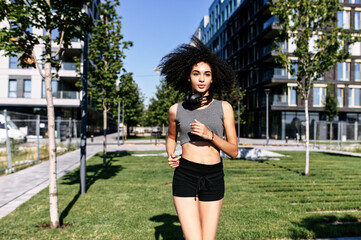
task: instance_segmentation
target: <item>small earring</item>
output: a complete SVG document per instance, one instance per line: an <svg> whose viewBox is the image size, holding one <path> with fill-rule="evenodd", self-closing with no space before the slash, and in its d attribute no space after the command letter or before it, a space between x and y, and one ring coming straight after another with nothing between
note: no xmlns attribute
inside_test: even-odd
<svg viewBox="0 0 361 240"><path fill-rule="evenodd" d="M188 79L188 82L190 82L190 79Z"/></svg>

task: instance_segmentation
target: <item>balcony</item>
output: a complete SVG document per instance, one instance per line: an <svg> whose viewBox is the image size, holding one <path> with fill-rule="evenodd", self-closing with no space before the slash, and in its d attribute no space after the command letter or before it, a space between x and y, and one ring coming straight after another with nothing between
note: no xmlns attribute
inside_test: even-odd
<svg viewBox="0 0 361 240"><path fill-rule="evenodd" d="M287 79L288 78L288 74L287 69L283 68L274 68L272 69L265 70L262 72L262 76L261 81L266 81L273 78L283 78Z"/></svg>
<svg viewBox="0 0 361 240"><path fill-rule="evenodd" d="M61 70L70 71L74 71L76 70L76 66L75 63L71 62L63 62L62 65Z"/></svg>
<svg viewBox="0 0 361 240"><path fill-rule="evenodd" d="M290 105L288 103L288 95L282 94L273 94L272 97L272 104L270 105L275 106L286 106Z"/></svg>
<svg viewBox="0 0 361 240"><path fill-rule="evenodd" d="M267 28L275 23L277 23L279 21L277 17L273 16L270 18L265 22L264 22L263 26L263 30L267 29Z"/></svg>
<svg viewBox="0 0 361 240"><path fill-rule="evenodd" d="M80 99L80 92L74 91L57 91L54 95L55 98L64 99Z"/></svg>
<svg viewBox="0 0 361 240"><path fill-rule="evenodd" d="M288 78L288 72L286 68L274 68L274 76L272 77L277 78Z"/></svg>
<svg viewBox="0 0 361 240"><path fill-rule="evenodd" d="M80 92L76 91L55 91L57 92L53 92L53 97L59 99L80 99ZM42 93L42 98L45 98L45 92Z"/></svg>
<svg viewBox="0 0 361 240"><path fill-rule="evenodd" d="M264 56L270 53L271 51L272 53L272 44L270 44L268 45L263 47L262 55Z"/></svg>

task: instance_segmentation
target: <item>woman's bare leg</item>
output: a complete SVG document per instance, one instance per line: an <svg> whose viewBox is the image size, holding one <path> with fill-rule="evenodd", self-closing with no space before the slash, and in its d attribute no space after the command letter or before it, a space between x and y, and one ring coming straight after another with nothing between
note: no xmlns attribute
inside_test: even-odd
<svg viewBox="0 0 361 240"><path fill-rule="evenodd" d="M180 221L182 230L186 240L202 240L202 233L200 217L199 200L192 197L174 197L173 198L178 217Z"/></svg>
<svg viewBox="0 0 361 240"><path fill-rule="evenodd" d="M202 240L214 240L216 236L217 226L218 228L218 223L222 205L223 199L216 201L199 201L200 215L202 234Z"/></svg>

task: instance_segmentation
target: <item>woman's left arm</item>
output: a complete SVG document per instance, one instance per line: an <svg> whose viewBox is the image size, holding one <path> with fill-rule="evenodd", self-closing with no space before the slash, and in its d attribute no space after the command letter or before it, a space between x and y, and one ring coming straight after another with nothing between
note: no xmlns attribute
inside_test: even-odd
<svg viewBox="0 0 361 240"><path fill-rule="evenodd" d="M192 133L200 136L205 139L209 140L218 148L231 157L234 158L238 155L238 148L237 137L235 127L234 115L232 106L228 102L224 101L222 102L223 112L223 122L226 136L226 140L220 137L213 133L202 123L196 120L191 125L192 129Z"/></svg>

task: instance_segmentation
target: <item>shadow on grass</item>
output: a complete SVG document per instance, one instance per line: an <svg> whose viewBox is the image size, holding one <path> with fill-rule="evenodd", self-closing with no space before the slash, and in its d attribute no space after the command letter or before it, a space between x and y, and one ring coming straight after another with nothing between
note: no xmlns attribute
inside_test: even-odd
<svg viewBox="0 0 361 240"><path fill-rule="evenodd" d="M154 216L149 219L151 221L156 222L163 223L163 225L157 226L155 228L155 239L158 240L160 239L169 240L177 239L184 240L183 234L180 226L177 226L173 224L179 222L179 220L177 216L168 214L162 214L160 215Z"/></svg>
<svg viewBox="0 0 361 240"><path fill-rule="evenodd" d="M293 172L299 175L302 175L303 173L297 170L291 169L291 168L280 165L266 161L259 161L259 163L265 164L280 168L288 171Z"/></svg>
<svg viewBox="0 0 361 240"><path fill-rule="evenodd" d="M114 160L115 157L129 156L131 154L125 151L120 152L113 152L107 153L107 166L103 168L102 164L86 165L86 172L87 173L86 180L86 190L88 190L97 180L102 179L108 179L112 178L118 174L118 173L124 169L121 165L116 165L115 167L112 163L117 160ZM80 168L77 171L69 173L62 178L61 184L71 185L80 183ZM69 213L72 208L80 196L80 192L78 192L73 198L72 200L63 211L60 216L60 224L63 225L63 221ZM98 153L94 156L101 157L102 153Z"/></svg>
<svg viewBox="0 0 361 240"><path fill-rule="evenodd" d="M361 237L361 224L355 216L347 215L342 217L338 217L334 215L322 215L320 216L313 216L305 218L299 223L293 223L295 227L291 230L292 234L292 239L306 239L311 237L314 238L328 238L351 237ZM309 235L312 234L312 236Z"/></svg>
<svg viewBox="0 0 361 240"><path fill-rule="evenodd" d="M322 152L323 154L333 156L340 156L345 157L358 158L358 156L354 156L350 155L337 153L333 152ZM351 152L349 153L353 153L355 152Z"/></svg>

